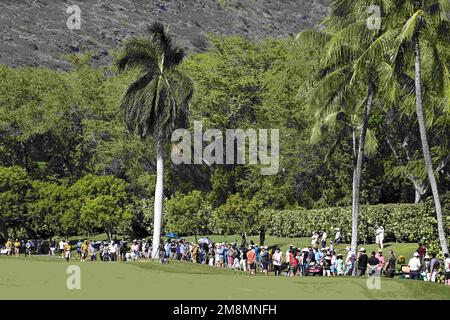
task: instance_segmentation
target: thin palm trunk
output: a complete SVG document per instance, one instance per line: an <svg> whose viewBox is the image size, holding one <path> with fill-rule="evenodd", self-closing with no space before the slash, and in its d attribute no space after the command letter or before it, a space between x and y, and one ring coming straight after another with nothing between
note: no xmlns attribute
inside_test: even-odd
<svg viewBox="0 0 450 320"><path fill-rule="evenodd" d="M161 225L163 210L163 172L164 168L163 159L163 149L162 142L158 138L157 147L157 176L155 189L154 210L154 222L153 233L152 258L157 259L159 255L160 239L161 229Z"/></svg>
<svg viewBox="0 0 450 320"><path fill-rule="evenodd" d="M424 117L421 82L420 52L419 36L416 34L413 39L414 43L415 69L415 84L416 106L416 110L418 121L424 159L427 172L434 200L438 227L438 232L441 248L444 253L448 253L448 249L444 229L441 205L436 180L434 173L430 150L428 143Z"/></svg>
<svg viewBox="0 0 450 320"><path fill-rule="evenodd" d="M373 96L374 92L374 86L372 82L369 82L367 99L364 110L362 127L359 139L358 151L356 165L354 169L353 175L352 198L352 229L351 248L352 252L356 255L357 242L358 238L358 223L359 215L360 193L361 177L362 167L364 155L364 150L369 118L372 105ZM353 268L353 275L357 274L356 273L356 264Z"/></svg>

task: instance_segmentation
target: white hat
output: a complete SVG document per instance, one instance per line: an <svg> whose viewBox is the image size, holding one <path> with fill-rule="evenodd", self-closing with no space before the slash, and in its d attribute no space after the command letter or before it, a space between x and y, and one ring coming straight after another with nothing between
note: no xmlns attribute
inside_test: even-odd
<svg viewBox="0 0 450 320"><path fill-rule="evenodd" d="M365 252L366 251L364 247L362 247L362 249L361 247L359 251L361 252Z"/></svg>
<svg viewBox="0 0 450 320"><path fill-rule="evenodd" d="M418 252L414 252L413 256L416 257L420 256L419 255L419 253Z"/></svg>

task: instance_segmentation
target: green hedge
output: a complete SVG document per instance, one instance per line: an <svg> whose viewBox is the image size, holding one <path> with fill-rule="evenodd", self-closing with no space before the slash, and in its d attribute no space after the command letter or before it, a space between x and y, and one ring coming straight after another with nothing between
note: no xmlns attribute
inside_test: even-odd
<svg viewBox="0 0 450 320"><path fill-rule="evenodd" d="M402 204L362 205L360 209L359 230L359 241L374 241L376 224L381 223L385 230L385 241L415 242L422 238L432 240L437 238L437 224L433 201L429 198L426 202L418 204ZM351 207L336 207L330 208L308 210L304 209L282 210L265 210L264 214L270 222L266 232L271 235L285 237L310 237L313 231L321 231L326 230L331 238L331 233L334 237L334 228L340 228L344 240L350 241L351 235ZM442 199L444 221L447 234L450 226L450 196L448 192Z"/></svg>

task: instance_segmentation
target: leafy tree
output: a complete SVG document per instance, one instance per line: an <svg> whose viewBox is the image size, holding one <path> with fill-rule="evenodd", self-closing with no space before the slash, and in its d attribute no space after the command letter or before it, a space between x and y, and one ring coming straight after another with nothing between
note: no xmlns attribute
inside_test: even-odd
<svg viewBox="0 0 450 320"><path fill-rule="evenodd" d="M185 195L177 193L170 199L166 203L166 221L167 231L188 235L193 234L197 240L197 235L207 234L208 230L208 225L211 209L208 203L206 202L205 197L200 191L195 190L190 193Z"/></svg>
<svg viewBox="0 0 450 320"><path fill-rule="evenodd" d="M26 211L26 201L25 203L26 196L31 186L31 181L26 171L22 168L15 166L11 167L0 167L0 232L3 238L7 239L9 237L8 228L16 229L23 224Z"/></svg>
<svg viewBox="0 0 450 320"><path fill-rule="evenodd" d="M105 231L109 239L112 239L113 233L116 230L117 226L126 221L131 219L131 214L120 204L121 200L116 193L114 196L108 195L101 195L93 199L88 198L81 209L80 218L80 223L83 229L87 231L88 235L93 233L93 231L98 230Z"/></svg>

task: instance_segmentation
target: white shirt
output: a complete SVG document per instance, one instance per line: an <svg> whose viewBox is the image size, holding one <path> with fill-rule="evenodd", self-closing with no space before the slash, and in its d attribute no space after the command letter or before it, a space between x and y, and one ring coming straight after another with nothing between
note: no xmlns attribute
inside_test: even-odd
<svg viewBox="0 0 450 320"><path fill-rule="evenodd" d="M325 231L322 235L322 241L326 241L327 237L327 235Z"/></svg>
<svg viewBox="0 0 450 320"><path fill-rule="evenodd" d="M418 271L421 265L420 260L416 257L414 257L410 259L408 264L410 268L410 271Z"/></svg>
<svg viewBox="0 0 450 320"><path fill-rule="evenodd" d="M275 252L273 255L273 264L279 266L281 265L282 261L282 255L281 251L279 252Z"/></svg>
<svg viewBox="0 0 450 320"><path fill-rule="evenodd" d="M380 226L376 231L376 236L379 236L380 238L384 238L384 228Z"/></svg>
<svg viewBox="0 0 450 320"><path fill-rule="evenodd" d="M450 257L449 257L445 259L444 262L444 267L446 272L450 272Z"/></svg>
<svg viewBox="0 0 450 320"><path fill-rule="evenodd" d="M110 252L112 253L116 253L116 251L117 245L115 244L111 244L109 247Z"/></svg>
<svg viewBox="0 0 450 320"><path fill-rule="evenodd" d="M335 240L340 239L341 235L340 231L337 231L335 236Z"/></svg>
<svg viewBox="0 0 450 320"><path fill-rule="evenodd" d="M64 241L60 241L59 244L59 249L62 249L60 250L64 249L65 245L65 242Z"/></svg>

